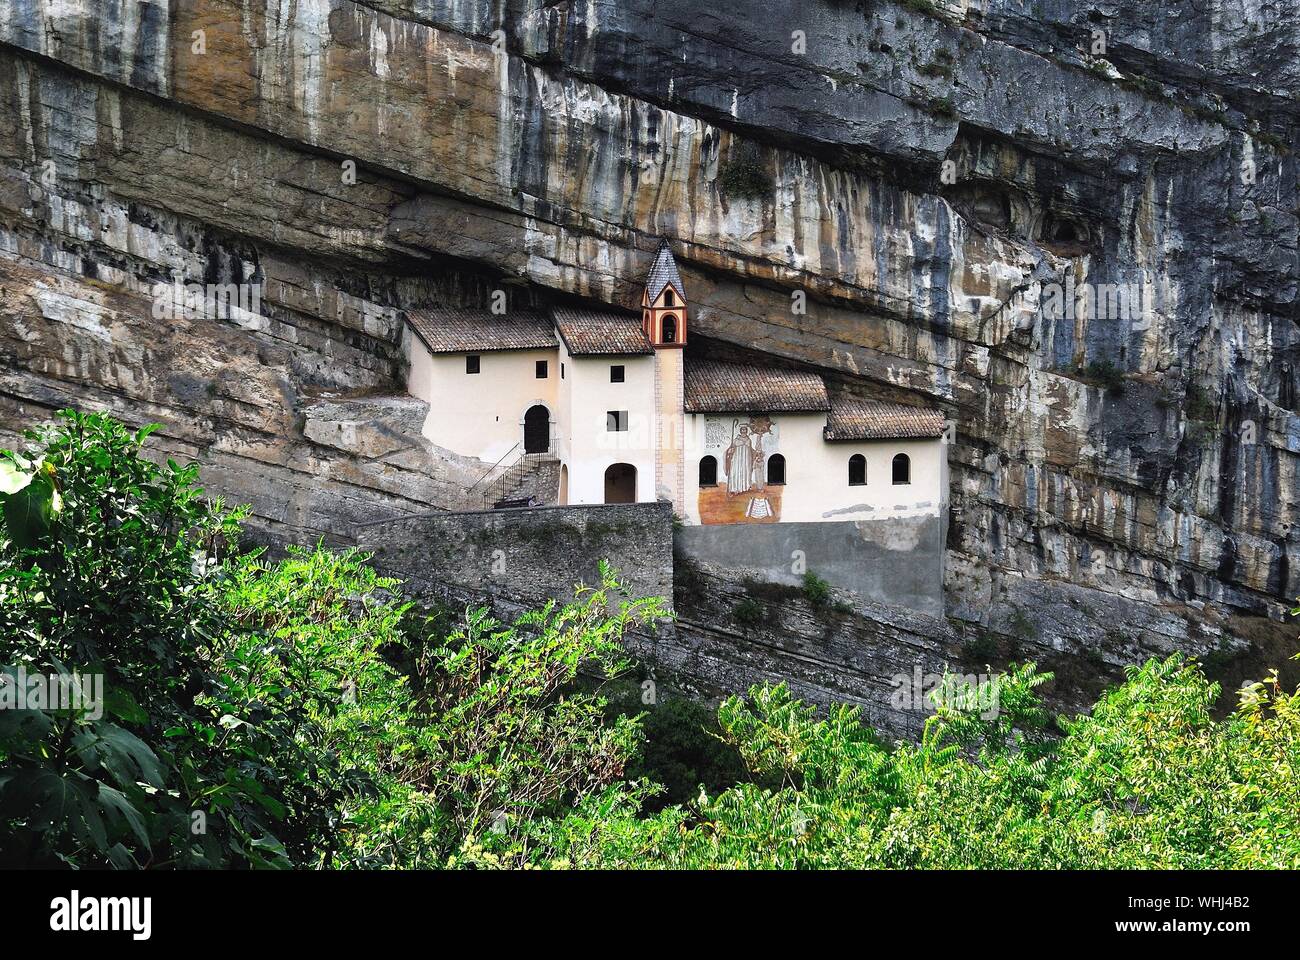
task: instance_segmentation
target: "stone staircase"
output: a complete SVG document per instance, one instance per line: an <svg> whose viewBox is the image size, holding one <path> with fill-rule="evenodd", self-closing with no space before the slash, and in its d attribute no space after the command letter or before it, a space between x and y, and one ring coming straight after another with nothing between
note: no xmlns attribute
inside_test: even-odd
<svg viewBox="0 0 1300 960"><path fill-rule="evenodd" d="M502 478L501 486L493 485L493 493L489 495L490 502L484 505L494 507L502 506L531 506L557 503L560 474L560 461L550 454L530 455L521 458L519 471L508 471Z"/></svg>
<svg viewBox="0 0 1300 960"><path fill-rule="evenodd" d="M465 491L460 510L476 510L534 506L557 503L560 474L560 462L550 450L533 453L511 451L474 485Z"/></svg>

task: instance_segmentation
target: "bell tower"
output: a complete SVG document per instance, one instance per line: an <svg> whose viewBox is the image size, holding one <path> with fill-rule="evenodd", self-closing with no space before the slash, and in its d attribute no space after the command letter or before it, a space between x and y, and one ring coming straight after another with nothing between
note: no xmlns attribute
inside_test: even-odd
<svg viewBox="0 0 1300 960"><path fill-rule="evenodd" d="M648 274L642 302L644 331L654 349L655 369L654 388L655 498L671 500L675 514L684 515L684 349L688 328L688 313L683 285L667 240L662 239Z"/></svg>

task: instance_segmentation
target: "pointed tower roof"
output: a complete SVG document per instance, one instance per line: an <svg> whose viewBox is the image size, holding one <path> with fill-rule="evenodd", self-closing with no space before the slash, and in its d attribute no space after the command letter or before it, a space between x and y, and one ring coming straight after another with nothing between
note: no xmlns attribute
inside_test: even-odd
<svg viewBox="0 0 1300 960"><path fill-rule="evenodd" d="M662 239L647 277L646 283L648 298L652 304L667 285L671 284L679 296L685 301L684 288L667 239Z"/></svg>

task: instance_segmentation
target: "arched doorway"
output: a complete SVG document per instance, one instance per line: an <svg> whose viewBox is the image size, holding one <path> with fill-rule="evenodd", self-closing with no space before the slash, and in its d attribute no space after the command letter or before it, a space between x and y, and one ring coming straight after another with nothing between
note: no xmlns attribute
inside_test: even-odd
<svg viewBox="0 0 1300 960"><path fill-rule="evenodd" d="M604 475L604 502L607 504L636 502L636 486L637 472L635 466L625 463L616 463L607 468Z"/></svg>
<svg viewBox="0 0 1300 960"><path fill-rule="evenodd" d="M524 417L524 448L526 453L539 453L548 452L550 445L550 417L548 408L540 403L529 408Z"/></svg>
<svg viewBox="0 0 1300 960"><path fill-rule="evenodd" d="M558 501L560 505L568 505L568 489L569 475L567 465L562 465L560 475L559 497Z"/></svg>

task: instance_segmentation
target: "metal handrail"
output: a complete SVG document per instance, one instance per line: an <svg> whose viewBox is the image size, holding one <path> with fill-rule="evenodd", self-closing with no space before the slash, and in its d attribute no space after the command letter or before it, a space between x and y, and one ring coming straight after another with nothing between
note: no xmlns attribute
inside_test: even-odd
<svg viewBox="0 0 1300 960"><path fill-rule="evenodd" d="M472 492L489 476L499 467L504 460L520 447L520 442L517 442L508 450L470 486L464 489L463 494L464 498L469 498Z"/></svg>
<svg viewBox="0 0 1300 960"><path fill-rule="evenodd" d="M522 454L493 481L482 497L483 507L490 507L504 499L511 488L523 480L534 467L543 460L554 457L558 441L553 437L544 451L527 451Z"/></svg>

